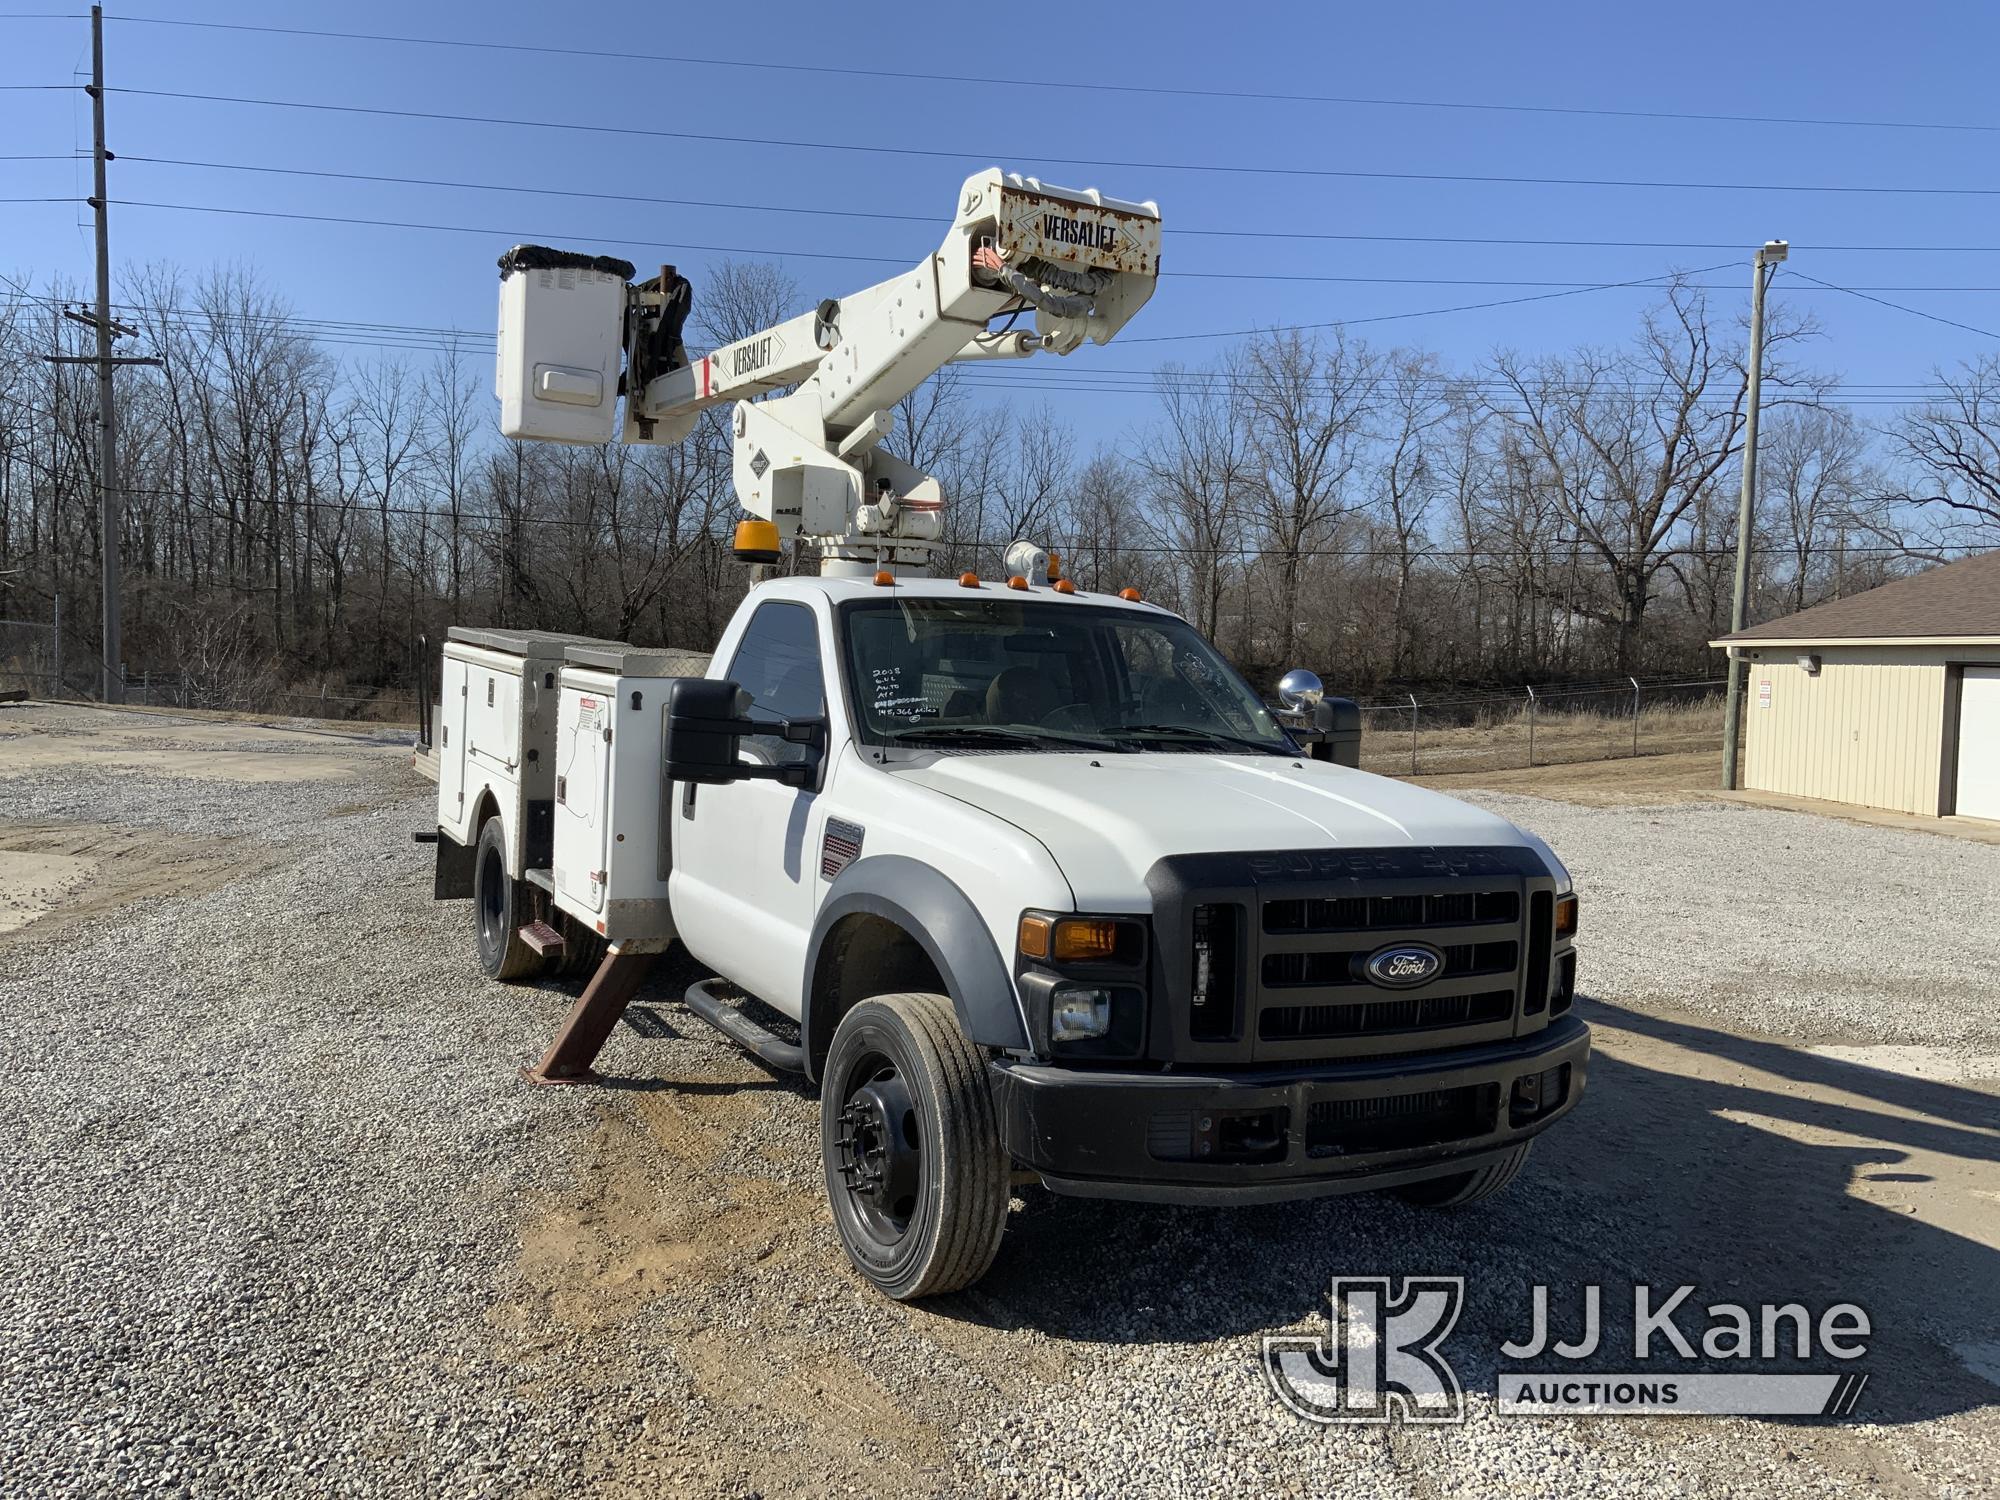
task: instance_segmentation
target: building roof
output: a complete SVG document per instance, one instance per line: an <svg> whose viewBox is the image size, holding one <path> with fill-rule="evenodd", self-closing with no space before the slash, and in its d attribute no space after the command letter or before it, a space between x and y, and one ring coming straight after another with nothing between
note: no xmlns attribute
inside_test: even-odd
<svg viewBox="0 0 2000 1500"><path fill-rule="evenodd" d="M1716 646L1773 643L1903 640L2000 640L2000 549L1928 569L1924 572L1711 641Z"/></svg>

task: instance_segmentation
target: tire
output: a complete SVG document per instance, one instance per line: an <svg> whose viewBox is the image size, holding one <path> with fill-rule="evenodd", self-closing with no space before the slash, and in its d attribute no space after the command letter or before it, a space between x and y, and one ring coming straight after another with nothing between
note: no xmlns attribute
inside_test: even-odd
<svg viewBox="0 0 2000 1500"><path fill-rule="evenodd" d="M1491 1197L1506 1188L1520 1172L1530 1157L1533 1141L1515 1146L1498 1160L1475 1170L1407 1184L1391 1189L1394 1195L1414 1205L1435 1208L1455 1207Z"/></svg>
<svg viewBox="0 0 2000 1500"><path fill-rule="evenodd" d="M935 994L905 993L862 1000L841 1018L822 1075L822 1151L828 1192L842 1245L855 1268L893 1300L906 1301L963 1289L979 1279L992 1264L1007 1222L1012 1164L1002 1143L982 1058L959 1028L949 999Z"/></svg>
<svg viewBox="0 0 2000 1500"><path fill-rule="evenodd" d="M488 977L506 982L538 975L542 967L542 958L522 940L518 932L529 903L522 883L509 878L506 869L506 849L502 822L498 816L489 818L482 827L474 856L474 907L479 965Z"/></svg>
<svg viewBox="0 0 2000 1500"><path fill-rule="evenodd" d="M564 946L560 955L551 963L545 964L545 972L555 977L568 978L593 975L605 956L607 945L605 939L567 912L553 909L548 919L564 937Z"/></svg>

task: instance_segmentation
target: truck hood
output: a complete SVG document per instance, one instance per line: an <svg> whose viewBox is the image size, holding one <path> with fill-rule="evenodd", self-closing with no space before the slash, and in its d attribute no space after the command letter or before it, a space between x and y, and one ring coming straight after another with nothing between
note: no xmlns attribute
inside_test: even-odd
<svg viewBox="0 0 2000 1500"><path fill-rule="evenodd" d="M1032 835L1047 847L1068 880L1080 910L1135 910L1147 904L1145 875L1157 859L1173 854L1410 846L1533 847L1566 885L1568 879L1541 841L1492 814L1445 795L1326 762L1259 755L1147 753L1097 755L1062 753L946 756L893 771L904 779L984 810Z"/></svg>

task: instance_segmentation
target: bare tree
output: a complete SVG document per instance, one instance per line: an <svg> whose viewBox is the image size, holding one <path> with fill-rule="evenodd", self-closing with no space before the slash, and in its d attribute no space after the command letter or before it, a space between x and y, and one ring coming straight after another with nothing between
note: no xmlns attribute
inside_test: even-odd
<svg viewBox="0 0 2000 1500"><path fill-rule="evenodd" d="M1786 611L1800 611L1824 593L1840 594L1844 583L1838 565L1845 538L1857 529L1856 509L1864 494L1879 487L1867 458L1867 439L1846 411L1828 408L1798 408L1779 413L1760 442L1758 489L1765 529L1788 560L1790 575ZM1823 583L1830 553L1834 560L1834 577Z"/></svg>
<svg viewBox="0 0 2000 1500"><path fill-rule="evenodd" d="M1580 598L1572 607L1616 629L1618 671L1636 671L1645 648L1644 628L1657 574L1668 562L1673 537L1699 496L1712 487L1737 456L1744 419L1746 374L1741 344L1716 334L1703 292L1676 280L1661 307L1648 311L1634 347L1525 362L1510 353L1497 357L1491 368L1503 394L1493 408L1513 423L1539 455L1567 522L1605 571L1612 592L1608 608ZM1767 382L1778 391L1795 378L1779 359L1784 346L1813 331L1812 325L1779 310L1767 321Z"/></svg>
<svg viewBox="0 0 2000 1500"><path fill-rule="evenodd" d="M1217 635L1230 564L1242 547L1241 523L1256 477L1239 406L1227 385L1169 364L1155 373L1163 420L1135 446L1131 460L1144 485L1157 530L1181 560L1191 602L1185 609L1205 635Z"/></svg>
<svg viewBox="0 0 2000 1500"><path fill-rule="evenodd" d="M793 278L775 263L726 259L714 263L694 289L692 317L697 334L712 347L730 344L790 318L803 310L802 294Z"/></svg>
<svg viewBox="0 0 2000 1500"><path fill-rule="evenodd" d="M1448 478L1438 453L1442 430L1460 403L1459 394L1444 376L1440 361L1429 353L1398 352L1391 360L1381 380L1384 453L1375 468L1373 494L1378 516L1393 539L1397 571L1391 620L1390 676L1402 676L1408 656L1413 585L1427 519Z"/></svg>
<svg viewBox="0 0 2000 1500"><path fill-rule="evenodd" d="M1952 531L1966 531L1983 543L2000 540L2000 356L1987 355L1949 374L1939 369L1934 376L1946 395L1904 415L1891 429L1893 452L1912 467L1919 481L1915 495L1897 496L1950 514Z"/></svg>
<svg viewBox="0 0 2000 1500"><path fill-rule="evenodd" d="M1241 387L1249 445L1257 463L1259 483L1253 498L1266 551L1274 556L1278 574L1278 656L1290 660L1298 643L1301 562L1310 544L1354 506L1346 486L1359 461L1367 422L1376 399L1377 361L1364 344L1348 342L1338 330L1328 345L1294 331L1269 333L1251 340L1246 350Z"/></svg>

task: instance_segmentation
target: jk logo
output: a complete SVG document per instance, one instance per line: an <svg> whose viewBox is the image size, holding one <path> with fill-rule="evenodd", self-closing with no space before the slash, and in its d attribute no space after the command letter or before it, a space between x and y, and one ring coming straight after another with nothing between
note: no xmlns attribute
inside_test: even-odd
<svg viewBox="0 0 2000 1500"><path fill-rule="evenodd" d="M1265 1374L1279 1400L1297 1415L1318 1423L1361 1422L1386 1423L1397 1415L1403 1422L1454 1423L1464 1420L1463 1392L1453 1369L1436 1351L1458 1320L1464 1297L1463 1277L1405 1277L1398 1297L1391 1298L1389 1277L1335 1277L1332 1281L1328 1335L1323 1339L1292 1335L1267 1335L1263 1341Z"/></svg>

